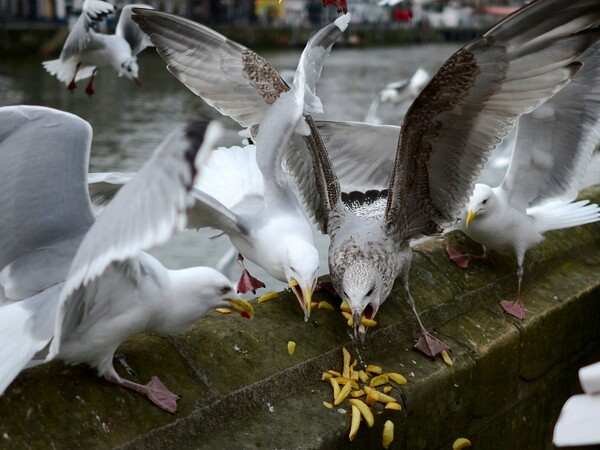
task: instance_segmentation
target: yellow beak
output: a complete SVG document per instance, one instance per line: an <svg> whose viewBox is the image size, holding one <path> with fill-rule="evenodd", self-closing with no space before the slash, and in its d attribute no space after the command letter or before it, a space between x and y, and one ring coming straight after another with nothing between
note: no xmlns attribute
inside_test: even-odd
<svg viewBox="0 0 600 450"><path fill-rule="evenodd" d="M310 286L306 285L300 291L299 284L296 280L292 278L288 286L296 296L304 313L306 322L310 316L311 312L312 294L313 290Z"/></svg>
<svg viewBox="0 0 600 450"><path fill-rule="evenodd" d="M469 209L467 215L465 223L467 228L468 228L470 224L476 216L476 213L472 211L474 210Z"/></svg>
<svg viewBox="0 0 600 450"><path fill-rule="evenodd" d="M233 310L239 313L242 317L250 319L254 317L254 310L251 304L247 301L243 299L226 299L227 302L229 302Z"/></svg>

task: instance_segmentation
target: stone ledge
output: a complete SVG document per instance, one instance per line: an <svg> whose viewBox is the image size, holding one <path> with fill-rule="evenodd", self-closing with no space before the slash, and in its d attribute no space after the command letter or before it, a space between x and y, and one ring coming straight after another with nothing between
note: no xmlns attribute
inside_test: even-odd
<svg viewBox="0 0 600 450"><path fill-rule="evenodd" d="M366 346L357 349L364 360L404 374L410 382L395 392L403 405L403 412L383 411L372 430L362 426L354 442L348 443L349 416L323 408L322 401L331 399L331 386L320 381L321 371L341 367L341 346L345 346L355 355L357 350L350 340L346 323L338 312L317 309L306 324L293 296L284 293L281 299L257 306L256 317L252 322L212 313L184 334L167 337L142 335L124 344L120 350L142 383L157 374L174 391L182 394L177 415L166 414L139 396L104 382L86 367L69 367L57 362L24 371L0 399L0 448L71 448L75 444L87 448L119 447L129 449L152 448L378 448L385 417L395 422L396 439L390 448L418 449L449 448L456 437L468 437L476 448L551 448L552 427L564 400L577 389L577 368L600 358L600 351L595 344L600 336L600 276L600 223L548 234L546 242L527 254L523 292L528 318L522 323L503 314L497 301L514 296L516 289L515 260L509 256L494 254L492 260L463 271L449 262L443 249L448 240L457 248L479 252L479 247L457 233L416 246L411 275L412 291L425 323L451 346L454 366L448 367L440 360L432 361L412 350L417 327L399 284L379 312L377 328L371 332ZM586 190L582 196L600 201L600 187ZM297 341L296 354L287 355L287 340ZM317 299L331 300L319 292Z"/></svg>

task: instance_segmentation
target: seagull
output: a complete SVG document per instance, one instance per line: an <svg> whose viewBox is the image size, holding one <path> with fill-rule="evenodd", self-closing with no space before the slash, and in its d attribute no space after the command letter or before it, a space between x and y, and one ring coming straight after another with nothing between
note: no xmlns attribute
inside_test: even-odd
<svg viewBox="0 0 600 450"><path fill-rule="evenodd" d="M257 264L275 278L288 284L296 296L304 313L305 320L309 319L312 294L317 282L318 253L314 245L311 226L282 171L282 159L288 153L287 144L293 134L297 139L310 132L308 125L295 116L295 111L301 107L301 115L322 112L322 105L314 90L325 59L333 45L347 27L350 19L349 15L342 16L320 30L309 40L301 56L291 89L260 55L204 26L178 16L151 10L135 9L133 19L148 36L168 65L168 70L191 90L223 114L231 117L250 131L257 145L214 152L207 164L206 177L202 179L194 192L197 210L201 211L199 226L210 226L226 233L240 254ZM242 266L242 276L238 285L238 292L252 291L264 285L248 273L240 256L239 261ZM287 107L275 106L281 96L288 98L284 103ZM300 92L293 95L286 92Z"/></svg>
<svg viewBox="0 0 600 450"><path fill-rule="evenodd" d="M86 78L90 78L84 92L90 97L94 94L93 83L98 67L110 66L119 74L134 81L140 87L141 83L138 73L137 54L152 44L131 19L132 8L152 8L143 4L133 4L125 6L122 11L118 22L115 34L109 35L95 32L92 28L116 10L115 6L103 0L85 0L82 7L82 12L69 34L61 52L60 59L42 62L44 68L51 74L66 84L69 91L73 91L76 87L76 81Z"/></svg>
<svg viewBox="0 0 600 450"><path fill-rule="evenodd" d="M499 23L481 37L470 42L448 59L410 107L402 123L393 168L387 189L345 193L341 191L340 183L315 123L308 120L313 132L307 142L312 159L320 198L325 212L321 225L330 236L329 267L334 288L352 309L355 333L363 340L367 330L360 323L363 316L373 319L390 292L398 276L420 328L420 335L414 348L432 357L447 349L446 345L428 332L420 320L409 287L409 271L411 259L410 240L419 236L437 233L443 224L453 221L472 191L474 182L489 154L508 133L520 115L530 112L562 88L582 66L575 59L598 38L598 32L585 30L598 24L600 13L596 1L541 0L530 3ZM373 136L363 148L367 154L382 143ZM367 176L378 171L380 167L363 167Z"/></svg>
<svg viewBox="0 0 600 450"><path fill-rule="evenodd" d="M197 122L173 131L131 181L121 190L96 219L92 213L86 179L92 135L91 125L76 116L49 108L30 106L0 107L0 173L4 188L0 193L0 292L13 303L0 307L0 395L31 359L62 360L70 364L87 363L107 380L147 397L164 411L175 413L178 396L169 391L156 376L145 386L122 378L114 370L112 358L120 343L137 334L148 331L164 334L180 331L211 310L220 307L230 307L245 317L253 317L252 305L238 297L228 279L212 268L196 267L180 270L169 270L144 250L163 243L186 224L186 208L191 199L189 194L202 162L220 134L218 123Z"/></svg>
<svg viewBox="0 0 600 450"><path fill-rule="evenodd" d="M505 312L521 320L526 316L521 293L525 252L543 242L545 232L591 223L600 220L600 207L585 200L575 202L594 150L600 141L600 45L595 45L580 58L584 66L564 89L534 111L520 117L509 168L501 184L493 188L485 184L476 184L472 195L457 224L457 228L484 247L484 256L463 255L448 246L447 251L452 260L463 269L467 267L470 259L486 259L489 250L510 251L516 256L518 268L517 272L518 286L516 300L500 302Z"/></svg>
<svg viewBox="0 0 600 450"><path fill-rule="evenodd" d="M598 425L598 417L600 417L600 362L579 369L579 375L580 383L584 394L573 396L567 400L562 409L554 429L553 438L554 445L559 447L566 446L582 446L600 444L600 429Z"/></svg>
<svg viewBox="0 0 600 450"><path fill-rule="evenodd" d="M373 100L366 113L364 122L378 124L382 123L378 113L381 104L390 103L398 106L410 101L413 101L427 84L431 78L430 74L422 68L418 68L409 80L405 79L387 84L378 94L377 98Z"/></svg>

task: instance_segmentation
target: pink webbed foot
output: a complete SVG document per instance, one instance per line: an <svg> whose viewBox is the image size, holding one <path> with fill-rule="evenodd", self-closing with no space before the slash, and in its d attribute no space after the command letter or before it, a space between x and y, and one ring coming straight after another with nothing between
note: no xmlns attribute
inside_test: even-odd
<svg viewBox="0 0 600 450"><path fill-rule="evenodd" d="M500 304L504 311L508 314L520 320L524 320L526 316L526 312L525 311L523 302L520 296L513 301L501 301Z"/></svg>
<svg viewBox="0 0 600 450"><path fill-rule="evenodd" d="M443 351L449 350L449 347L442 341L436 338L424 329L423 329L416 344L415 344L414 348L418 350L427 356L434 358L438 355Z"/></svg>
<svg viewBox="0 0 600 450"><path fill-rule="evenodd" d="M236 289L238 293L245 293L251 290L254 295L257 289L266 287L264 283L251 275L245 267L244 262L244 257L238 252L237 261L240 266L242 270L242 273Z"/></svg>
<svg viewBox="0 0 600 450"><path fill-rule="evenodd" d="M254 295L256 293L256 289L262 288L266 287L264 283L251 275L245 268L242 273L236 289L238 293L245 293L251 290Z"/></svg>
<svg viewBox="0 0 600 450"><path fill-rule="evenodd" d="M463 269L467 269L470 259L470 254L462 254L450 246L446 246L445 249L451 261Z"/></svg>
<svg viewBox="0 0 600 450"><path fill-rule="evenodd" d="M163 384L159 378L155 376L145 386L128 380L113 378L107 375L106 380L132 390L146 397L156 405L165 411L171 413L175 413L177 410L177 400L181 397L171 392L171 391Z"/></svg>

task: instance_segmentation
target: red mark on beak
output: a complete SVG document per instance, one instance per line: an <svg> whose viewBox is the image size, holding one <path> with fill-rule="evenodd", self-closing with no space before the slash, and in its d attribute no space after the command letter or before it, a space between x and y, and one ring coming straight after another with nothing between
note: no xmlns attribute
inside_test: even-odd
<svg viewBox="0 0 600 450"><path fill-rule="evenodd" d="M133 78L133 79L137 86L141 87L142 85L140 78L136 77Z"/></svg>

